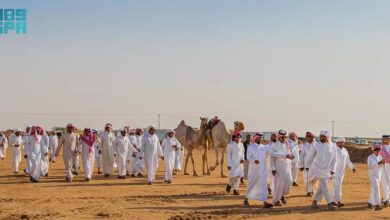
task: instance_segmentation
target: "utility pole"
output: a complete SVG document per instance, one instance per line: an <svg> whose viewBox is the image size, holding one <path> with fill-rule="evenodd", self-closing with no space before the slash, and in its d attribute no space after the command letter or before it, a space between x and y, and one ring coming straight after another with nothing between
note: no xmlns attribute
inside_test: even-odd
<svg viewBox="0 0 390 220"><path fill-rule="evenodd" d="M335 121L331 121L332 125L332 137L336 137L333 135L335 135L334 130L335 132Z"/></svg>
<svg viewBox="0 0 390 220"><path fill-rule="evenodd" d="M160 129L160 124L161 114L158 114L158 129Z"/></svg>

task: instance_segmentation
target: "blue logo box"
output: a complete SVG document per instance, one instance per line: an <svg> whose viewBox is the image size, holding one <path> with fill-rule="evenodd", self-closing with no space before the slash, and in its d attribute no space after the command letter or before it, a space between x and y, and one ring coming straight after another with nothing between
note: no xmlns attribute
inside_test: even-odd
<svg viewBox="0 0 390 220"><path fill-rule="evenodd" d="M17 34L26 34L27 29L27 25L26 20L27 22L27 10L25 9L0 9L0 34L16 33Z"/></svg>

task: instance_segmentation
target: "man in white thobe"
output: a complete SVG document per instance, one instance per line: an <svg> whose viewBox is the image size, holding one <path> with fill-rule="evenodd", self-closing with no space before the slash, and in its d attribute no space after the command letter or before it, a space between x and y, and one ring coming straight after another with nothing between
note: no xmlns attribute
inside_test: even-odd
<svg viewBox="0 0 390 220"><path fill-rule="evenodd" d="M245 150L243 145L241 142L242 134L238 131L237 131L233 133L232 137L232 141L228 144L227 149L227 163L229 174L228 185L227 183L226 192L230 193L232 187L232 185L234 190L233 194L235 195L239 195L239 187L241 178L244 176L244 166L243 168Z"/></svg>
<svg viewBox="0 0 390 220"><path fill-rule="evenodd" d="M271 155L267 154L266 159L266 167L268 175L267 183L268 185L268 194L271 195L274 190L273 191L274 186L273 182L273 178L270 162L270 156ZM276 132L274 132L270 135L270 139L269 142L264 146L267 148L271 148L272 145L276 142L277 142L277 136Z"/></svg>
<svg viewBox="0 0 390 220"><path fill-rule="evenodd" d="M176 174L176 172L180 172L182 169L183 159L184 151L184 147L182 146L181 148L176 150L175 153L175 159L174 172L172 173Z"/></svg>
<svg viewBox="0 0 390 220"><path fill-rule="evenodd" d="M252 199L264 202L263 208L271 208L274 206L267 202L268 198L268 193L267 180L268 172L266 166L266 161L267 155L271 155L275 157L282 158L286 158L291 159L292 157L287 154L281 154L273 152L271 148L261 145L262 133L256 133L252 139L253 144L249 145L247 149L247 159L249 163L248 171L247 188L247 195L244 201L244 205L249 205L248 199Z"/></svg>
<svg viewBox="0 0 390 220"><path fill-rule="evenodd" d="M375 206L375 210L379 210L383 209L380 206L381 202L380 197L380 184L383 167L385 163L385 159L382 158L380 154L382 147L381 145L376 145L372 147L373 151L373 153L369 156L367 161L368 167L369 176L370 184L370 192L368 204L368 208L372 209L374 205Z"/></svg>
<svg viewBox="0 0 390 220"><path fill-rule="evenodd" d="M124 127L127 129L126 135L130 142L130 143L132 146L136 151L130 151L129 149L128 154L126 160L126 176L130 176L134 177L135 162L133 161L137 159L137 154L139 153L139 149L137 148L135 134L135 130L131 130L129 125Z"/></svg>
<svg viewBox="0 0 390 220"><path fill-rule="evenodd" d="M21 134L21 132L17 129L16 129L13 134L10 138L9 143L12 148L12 169L13 173L17 175L19 171L19 165L21 161L22 157L23 140Z"/></svg>
<svg viewBox="0 0 390 220"><path fill-rule="evenodd" d="M0 132L0 156L3 161L6 157L6 150L8 147L8 140L4 133Z"/></svg>
<svg viewBox="0 0 390 220"><path fill-rule="evenodd" d="M301 151L299 165L300 169L303 173L303 178L306 189L307 197L311 197L314 193L313 194L313 189L318 180L316 173L314 171L314 165L313 161L309 161L309 158L312 157L314 146L316 143L315 138L315 134L309 131L308 130L305 137L306 141L303 145Z"/></svg>
<svg viewBox="0 0 390 220"><path fill-rule="evenodd" d="M79 175L80 163L80 156L78 152L77 152L75 156L72 159L72 174L75 175ZM73 130L73 132L77 134L78 134L78 130L74 125ZM79 138L79 135L76 136Z"/></svg>
<svg viewBox="0 0 390 220"><path fill-rule="evenodd" d="M29 137L27 138L27 142L26 144L29 151L28 153L28 157L31 163L30 176L30 181L34 183L38 183L42 173L42 167L41 163L42 159L42 153L46 153L44 148L42 148L41 142L42 140L43 128L39 126L32 126Z"/></svg>
<svg viewBox="0 0 390 220"><path fill-rule="evenodd" d="M97 130L93 129L93 132L95 137L94 152L96 164L97 170L98 168L97 174L102 174L101 167L102 169L102 161L101 152L102 154L101 147L101 141Z"/></svg>
<svg viewBox="0 0 390 220"><path fill-rule="evenodd" d="M273 199L272 204L276 206L282 206L282 202L285 206L287 203L287 199L286 201L285 196L290 192L290 188L292 183L291 168L291 164L290 160L286 160L284 159L271 156L271 160L270 162L273 178L274 184ZM277 133L277 139L278 141L271 146L272 151L282 154L290 154L291 152L286 140L286 131L280 129Z"/></svg>
<svg viewBox="0 0 390 220"><path fill-rule="evenodd" d="M241 183L244 183L244 179L247 180L248 175L249 161L247 159L247 150L249 145L252 144L251 141L251 135L252 134L248 133L246 135L245 141L243 142L244 150L244 176L245 177L241 178Z"/></svg>
<svg viewBox="0 0 390 220"><path fill-rule="evenodd" d="M118 179L125 179L126 171L126 162L128 157L128 153L131 152L135 152L136 150L130 142L129 138L127 136L127 130L128 129L124 128L120 131L120 134L116 139L113 145L113 149L114 157L116 157L116 159L118 170Z"/></svg>
<svg viewBox="0 0 390 220"><path fill-rule="evenodd" d="M309 163L314 163L314 170L313 170L316 174L319 181L319 186L314 196L314 200L311 206L316 209L319 208L317 203L320 202L323 198L325 196L328 206L328 210L334 210L337 205L333 200L330 193L329 186L329 181L331 177L334 173L336 158L336 148L330 137L329 131L320 131L320 141L315 144L313 149L313 153L309 159L308 158Z"/></svg>
<svg viewBox="0 0 390 220"><path fill-rule="evenodd" d="M114 163L115 161L113 149L113 144L115 140L115 135L112 131L112 124L108 122L105 126L105 131L101 133L100 137L101 145L100 143L101 149L101 155L103 163L103 172L105 177L108 177L114 173Z"/></svg>
<svg viewBox="0 0 390 220"><path fill-rule="evenodd" d="M336 153L336 162L334 171L335 171L334 175L332 177L332 181L333 189L332 194L335 202L337 202L339 208L343 207L344 205L341 200L342 196L342 185L344 177L345 171L345 167L348 166L355 174L356 170L350 159L348 151L344 148L345 138L337 138L336 141L337 148Z"/></svg>
<svg viewBox="0 0 390 220"><path fill-rule="evenodd" d="M49 167L49 161L48 157L49 147L49 136L45 133L47 132L43 131L42 136L41 147L43 148L42 152L41 167L41 175L47 177L48 177Z"/></svg>
<svg viewBox="0 0 390 220"><path fill-rule="evenodd" d="M79 142L79 138L77 134L75 132L75 128L72 124L68 124L66 127L66 132L62 135L60 140L59 141L59 145L55 154L57 158L58 156L60 151L63 146L63 159L65 167L66 173L65 181L71 183L73 178L72 171L73 166L74 168L74 164L75 159L79 154L78 150Z"/></svg>
<svg viewBox="0 0 390 220"><path fill-rule="evenodd" d="M132 177L134 177L136 175L139 177L143 177L144 167L144 161L142 156L140 152L141 147L142 143L142 138L143 140L144 133L142 128L137 128L135 132L135 135L132 139L133 146L137 149L137 152L135 153L135 157L133 158L131 172L130 172Z"/></svg>
<svg viewBox="0 0 390 220"><path fill-rule="evenodd" d="M295 159L291 160L291 166L292 182L293 180L292 186L298 186L297 181L298 174L299 160L299 151L300 151L298 143L298 136L295 132L291 132L287 135L289 136L288 142L291 152Z"/></svg>
<svg viewBox="0 0 390 220"><path fill-rule="evenodd" d="M157 171L159 159L162 157L162 150L161 148L159 139L155 133L156 131L155 127L152 125L146 129L146 132L142 140L141 149L140 153L142 158L143 155L145 166L147 174L147 181L150 186L155 179L155 176Z"/></svg>
<svg viewBox="0 0 390 220"><path fill-rule="evenodd" d="M165 176L164 181L169 184L172 183L172 177L174 169L175 161L175 154L181 147L181 145L174 135L175 135L174 131L170 130L166 135L162 141L161 148L162 146L163 155L163 159L165 162Z"/></svg>
<svg viewBox="0 0 390 220"><path fill-rule="evenodd" d="M53 131L50 133L49 140L50 157L50 162L55 163L56 157L55 158L55 153L58 147L58 137L55 131Z"/></svg>
<svg viewBox="0 0 390 220"><path fill-rule="evenodd" d="M23 138L24 153L24 157L26 160L26 166L24 170L24 172L26 175L30 175L31 166L31 162L29 156L28 158L29 150L27 143L28 139L29 139L30 131L32 127L30 125L26 127L25 132L23 135L22 140Z"/></svg>
<svg viewBox="0 0 390 220"><path fill-rule="evenodd" d="M95 151L96 138L95 134L93 133L91 128L85 128L83 133L81 137L80 138L78 150L79 154L81 154L82 158L83 167L85 175L85 179L84 180L88 182L92 179L93 171L94 167Z"/></svg>
<svg viewBox="0 0 390 220"><path fill-rule="evenodd" d="M390 135L383 135L382 138L382 145L381 156L384 160L385 158L385 163L383 167L382 168L382 176L381 180L382 190L382 196L384 207L388 207L389 205L390 191Z"/></svg>
<svg viewBox="0 0 390 220"><path fill-rule="evenodd" d="M136 160L137 154L139 152L137 146L136 148L135 131L131 130L128 135L128 140L129 138L130 143L136 150L136 152L129 151L127 156L126 165L126 176L130 176L134 177L134 167L135 165L134 160Z"/></svg>

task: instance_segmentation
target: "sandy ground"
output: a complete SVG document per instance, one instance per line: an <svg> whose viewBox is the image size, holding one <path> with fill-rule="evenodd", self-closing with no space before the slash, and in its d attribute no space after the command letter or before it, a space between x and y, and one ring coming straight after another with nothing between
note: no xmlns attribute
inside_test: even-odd
<svg viewBox="0 0 390 220"><path fill-rule="evenodd" d="M270 209L262 209L259 202L251 201L251 207L244 207L242 203L245 193L245 184L241 186L241 196L226 195L224 191L227 179L219 177L219 172L213 172L211 176L185 176L181 173L174 177L174 184L168 185L163 183L164 163L161 162L155 185L147 186L145 178L129 178L125 180L119 180L114 177L106 178L96 174L93 181L84 183L82 173L70 184L64 182L63 162L59 159L56 163L51 163L50 175L37 184L28 183L28 177L21 175L16 176L11 174L11 167L10 148L6 160L0 161L0 219L7 219L144 219L219 219L223 218L236 219L253 219L257 218L280 219L390 219L390 208L380 211L366 210L369 186L366 164L357 164L357 174L353 174L348 169L344 183L344 201L347 207L334 211L327 211L323 203L319 210L311 210L310 205L311 199L306 198L301 173L299 177L299 187L294 187L291 193L287 198L288 202L287 206ZM197 168L198 174L201 174L201 151L195 151L195 158L198 163ZM214 162L214 152L210 151L210 160ZM24 161L20 168L24 168Z"/></svg>

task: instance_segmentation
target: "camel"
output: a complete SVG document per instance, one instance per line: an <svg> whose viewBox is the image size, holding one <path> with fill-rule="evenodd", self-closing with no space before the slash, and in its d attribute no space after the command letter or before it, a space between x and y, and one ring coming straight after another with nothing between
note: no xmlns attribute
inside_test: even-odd
<svg viewBox="0 0 390 220"><path fill-rule="evenodd" d="M204 152L202 156L202 169L203 175L211 175L211 174L208 163L208 157L209 143L207 139L206 131L207 129L208 119L206 118L200 117L201 123L200 125L201 145L204 146Z"/></svg>
<svg viewBox="0 0 390 220"><path fill-rule="evenodd" d="M231 138L231 134L225 125L226 124L222 121L221 121L211 129L211 138L206 132L207 139L209 144L211 142L214 147L216 158L216 164L208 169L212 171L217 168L220 163L221 165L221 177L226 177L224 174L223 169L224 159L227 146L229 143ZM245 127L243 123L239 121L235 121L237 122L234 122L234 131L241 131L245 129ZM222 153L221 160L219 163L219 149L222 149ZM208 118L204 118L205 121Z"/></svg>
<svg viewBox="0 0 390 220"><path fill-rule="evenodd" d="M173 130L176 132L176 137L181 144L186 148L188 152L185 161L184 171L184 175L189 175L189 173L187 173L187 166L189 158L191 158L191 160L193 167L193 176L198 176L196 172L195 165L192 152L195 148L199 146L203 146L203 145L206 141L204 133L204 129L202 127L199 129L195 129L189 126L187 126L183 119L179 124L177 128ZM203 158L203 163L207 165L207 169L209 164L204 162L205 158L207 158L207 148L206 146L205 151L205 152L202 158ZM203 167L203 175L210 175L210 173L208 168L206 173Z"/></svg>

